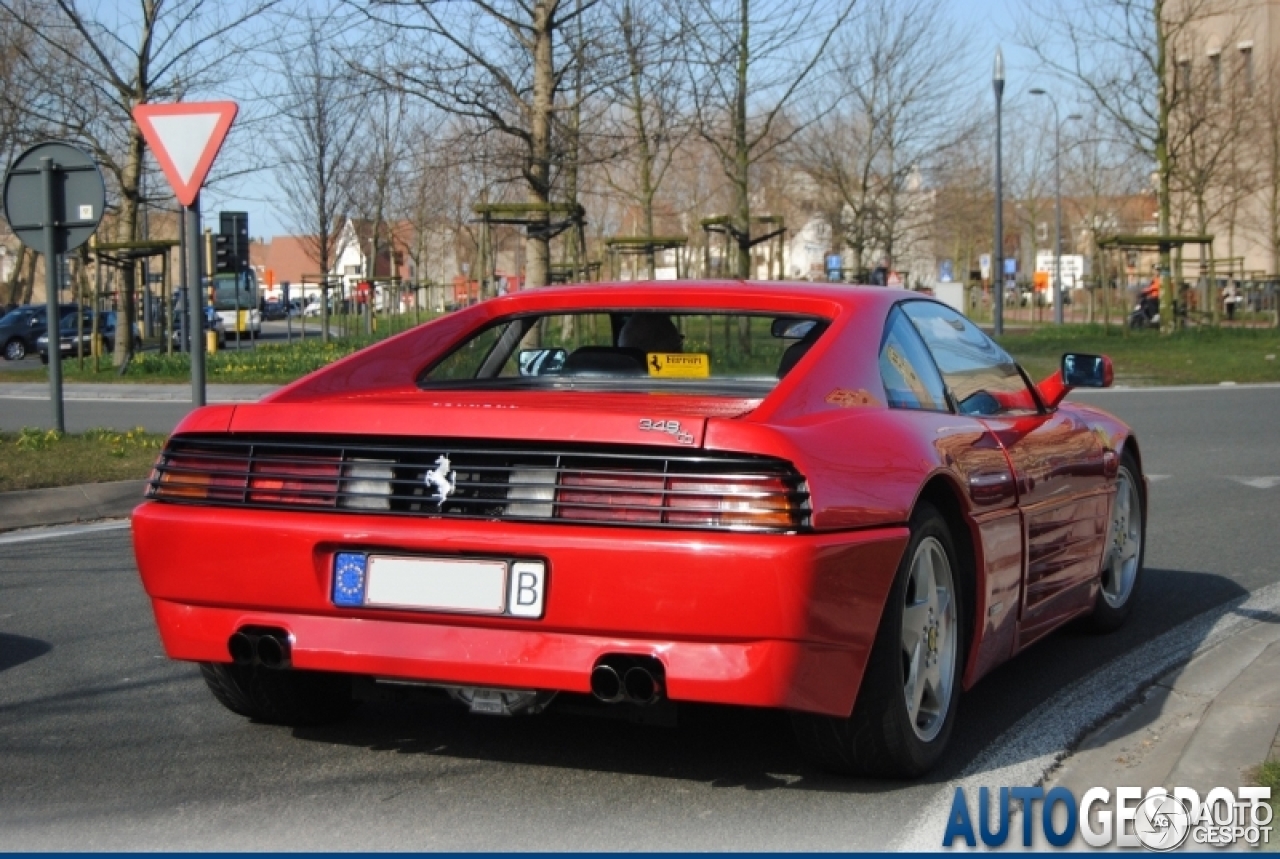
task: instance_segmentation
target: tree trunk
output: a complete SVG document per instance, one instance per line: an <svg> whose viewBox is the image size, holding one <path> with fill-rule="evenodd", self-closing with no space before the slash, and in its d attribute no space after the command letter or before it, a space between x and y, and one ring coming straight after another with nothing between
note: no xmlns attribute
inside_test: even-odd
<svg viewBox="0 0 1280 859"><path fill-rule="evenodd" d="M136 124L130 128L126 163L121 179L121 205L119 226L117 234L119 242L130 242L138 240L140 189L145 143ZM132 351L133 344L128 332L132 332L135 318L134 305L134 294L135 286L132 276L121 278L118 292L117 331L126 333L116 337L113 346L113 366L120 367L124 365Z"/></svg>
<svg viewBox="0 0 1280 859"><path fill-rule="evenodd" d="M29 253L27 246L20 243L6 286L6 303L17 303L22 291L22 271Z"/></svg>
<svg viewBox="0 0 1280 859"><path fill-rule="evenodd" d="M751 216L749 192L750 152L747 136L747 94L750 53L749 32L750 0L740 0L740 26L737 53L737 66L736 89L733 116L734 152L734 181L735 207L733 225L737 231L737 258L735 262L736 277L744 280L750 278L751 257L750 252ZM749 352L749 341L746 345Z"/></svg>
<svg viewBox="0 0 1280 859"><path fill-rule="evenodd" d="M1157 165L1158 231L1161 236L1169 236L1171 221L1171 183L1172 165L1169 150L1170 110L1169 85L1167 71L1167 36L1163 13L1165 4L1164 0L1154 0L1152 7L1154 18L1156 41L1157 119L1154 153ZM1172 333L1175 329L1174 306L1175 294L1169 245L1160 245L1159 261L1161 282L1160 295L1161 333Z"/></svg>
<svg viewBox="0 0 1280 859"><path fill-rule="evenodd" d="M30 304L33 302L34 286L36 281L37 269L40 257L36 254L32 252L27 254L27 263L26 272L21 281L21 298L19 303L24 304Z"/></svg>
<svg viewBox="0 0 1280 859"><path fill-rule="evenodd" d="M530 162L528 168L528 201L537 206L549 206L550 199L551 123L555 87L553 46L556 0L538 0L534 5L533 90L530 121ZM530 288L546 286L550 280L550 240L545 229L548 215L544 213L541 217L535 217L526 239L526 283Z"/></svg>

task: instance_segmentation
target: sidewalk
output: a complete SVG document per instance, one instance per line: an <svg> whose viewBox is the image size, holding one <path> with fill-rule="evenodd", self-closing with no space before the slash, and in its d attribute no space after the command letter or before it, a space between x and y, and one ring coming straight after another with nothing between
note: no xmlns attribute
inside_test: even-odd
<svg viewBox="0 0 1280 859"><path fill-rule="evenodd" d="M138 480L0 493L0 533L17 529L125 517L141 502L145 481ZM63 386L64 401L166 402L189 403L191 398L190 385L158 384L116 384L68 383ZM207 403L240 403L255 402L279 387L275 385L241 385L211 384L206 387ZM13 399L47 401L50 393L46 382L36 383L0 383L0 400Z"/></svg>
<svg viewBox="0 0 1280 859"><path fill-rule="evenodd" d="M12 530L97 520L127 517L141 501L146 483L145 479L0 493L0 533Z"/></svg>
<svg viewBox="0 0 1280 859"><path fill-rule="evenodd" d="M1143 789L1186 787L1194 789L1202 799L1214 787L1236 788L1253 784L1254 769L1267 760L1280 760L1280 615L1260 611L1228 637L1196 655L1189 663L1166 674L1142 695L1138 703L1091 734L1045 778L1044 790L1063 785L1079 798L1091 787L1137 786ZM1280 823L1273 825L1272 851L1280 834Z"/></svg>

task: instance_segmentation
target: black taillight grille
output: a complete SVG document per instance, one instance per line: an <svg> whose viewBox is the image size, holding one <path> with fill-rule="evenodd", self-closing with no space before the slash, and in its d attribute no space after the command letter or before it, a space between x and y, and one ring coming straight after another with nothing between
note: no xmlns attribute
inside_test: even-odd
<svg viewBox="0 0 1280 859"><path fill-rule="evenodd" d="M148 488L148 497L161 501L264 509L353 511L389 515L775 532L802 531L809 523L809 497L803 478L787 462L765 457L595 447L579 449L482 446L467 442L274 437L252 439L184 436L171 439L158 461Z"/></svg>

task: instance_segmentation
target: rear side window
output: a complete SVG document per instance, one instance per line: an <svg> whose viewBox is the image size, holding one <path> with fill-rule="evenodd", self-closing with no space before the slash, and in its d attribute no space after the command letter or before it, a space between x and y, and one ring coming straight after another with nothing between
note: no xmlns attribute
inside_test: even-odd
<svg viewBox="0 0 1280 859"><path fill-rule="evenodd" d="M943 380L916 330L900 309L896 307L891 311L886 327L879 358L880 370L890 407L934 411L949 411Z"/></svg>
<svg viewBox="0 0 1280 859"><path fill-rule="evenodd" d="M912 301L900 305L925 342L960 413L979 416L990 415L1035 413L1039 410L1038 402L1012 357L958 312L944 305L929 301Z"/></svg>

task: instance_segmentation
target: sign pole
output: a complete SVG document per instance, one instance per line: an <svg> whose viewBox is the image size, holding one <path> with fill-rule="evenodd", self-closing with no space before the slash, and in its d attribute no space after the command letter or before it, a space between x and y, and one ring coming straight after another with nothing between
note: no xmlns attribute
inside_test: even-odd
<svg viewBox="0 0 1280 859"><path fill-rule="evenodd" d="M45 247L46 285L47 298L46 325L48 348L48 373L54 428L59 433L65 433L62 382L58 274L60 256L57 252L56 234L55 167L52 157L41 157L39 169L42 177L44 196L44 210L43 227Z"/></svg>
<svg viewBox="0 0 1280 859"><path fill-rule="evenodd" d="M183 206L186 253L185 271L188 300L188 323L193 405L199 407L206 404L204 305L202 294L201 238L199 192L239 108L233 101L183 102L168 104L149 103L136 105L132 113L139 130L170 184L179 203Z"/></svg>
<svg viewBox="0 0 1280 859"><path fill-rule="evenodd" d="M186 259L187 301L188 311L186 315L191 364L192 404L199 407L206 405L204 316L205 312L201 286L200 200L198 191L190 205L184 208Z"/></svg>

